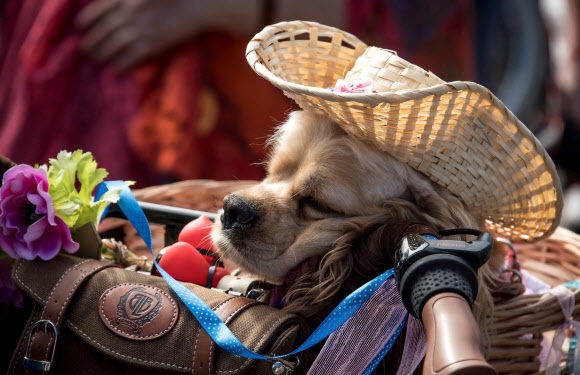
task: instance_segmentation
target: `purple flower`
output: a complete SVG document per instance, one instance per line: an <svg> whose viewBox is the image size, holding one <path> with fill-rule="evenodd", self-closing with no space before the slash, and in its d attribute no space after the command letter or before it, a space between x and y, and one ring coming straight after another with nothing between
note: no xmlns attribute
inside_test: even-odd
<svg viewBox="0 0 580 375"><path fill-rule="evenodd" d="M48 192L49 183L44 169L36 169L27 165L18 165L5 172L3 185L0 189L0 248L13 258L23 258L29 260L39 257L43 260L48 260L56 256L61 249L71 253L79 249L79 244L73 241L70 230L64 221L56 215L52 203L52 198Z"/></svg>
<svg viewBox="0 0 580 375"><path fill-rule="evenodd" d="M15 306L21 308L23 307L24 296L21 291L16 288L11 279L12 259L8 258L0 258L0 303L4 304L5 303L13 304Z"/></svg>

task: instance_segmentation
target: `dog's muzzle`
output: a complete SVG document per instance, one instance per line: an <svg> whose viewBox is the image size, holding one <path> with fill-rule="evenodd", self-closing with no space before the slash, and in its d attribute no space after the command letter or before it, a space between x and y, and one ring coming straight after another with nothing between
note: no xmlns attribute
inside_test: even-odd
<svg viewBox="0 0 580 375"><path fill-rule="evenodd" d="M260 216L256 209L251 204L249 201L235 194L229 194L223 198L223 212L220 217L223 229L243 229L251 227L253 224L257 222Z"/></svg>

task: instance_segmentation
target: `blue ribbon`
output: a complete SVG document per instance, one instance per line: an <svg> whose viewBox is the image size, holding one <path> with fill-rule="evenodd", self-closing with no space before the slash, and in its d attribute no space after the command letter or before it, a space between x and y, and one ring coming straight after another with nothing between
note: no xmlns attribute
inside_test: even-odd
<svg viewBox="0 0 580 375"><path fill-rule="evenodd" d="M215 343L228 352L244 357L254 359L271 359L287 357L301 352L317 344L326 338L354 314L359 308L379 287L382 283L394 275L394 270L390 269L356 290L343 300L326 318L310 336L296 349L290 353L276 356L266 356L252 351L243 344L239 340L208 305L159 266L153 253L151 230L146 216L127 185L124 181L107 181L98 185L95 195L96 201L108 190L120 189L117 205L134 227L150 249L156 268L169 285L184 303ZM396 332L394 337L382 351L380 357L384 356L392 346L396 338L404 326L404 319ZM364 373L370 373L379 361L374 361Z"/></svg>

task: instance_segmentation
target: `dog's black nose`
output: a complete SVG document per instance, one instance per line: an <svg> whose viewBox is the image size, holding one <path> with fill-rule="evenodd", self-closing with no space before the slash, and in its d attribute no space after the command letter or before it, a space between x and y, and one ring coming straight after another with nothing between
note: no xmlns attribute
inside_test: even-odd
<svg viewBox="0 0 580 375"><path fill-rule="evenodd" d="M235 194L228 194L223 201L223 212L220 218L224 229L240 229L249 227L259 219L259 215L258 213L247 200Z"/></svg>

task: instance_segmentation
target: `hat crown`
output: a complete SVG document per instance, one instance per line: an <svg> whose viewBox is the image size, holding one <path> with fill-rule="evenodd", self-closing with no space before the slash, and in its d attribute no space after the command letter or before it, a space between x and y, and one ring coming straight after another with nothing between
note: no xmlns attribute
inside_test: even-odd
<svg viewBox="0 0 580 375"><path fill-rule="evenodd" d="M368 47L361 56L358 57L353 67L346 75L345 80L350 83L360 80L365 77L370 77L374 82L374 87L376 92L391 92L410 89L418 89L425 88L445 83L444 81L432 73L406 61L398 56L394 51L373 47Z"/></svg>

